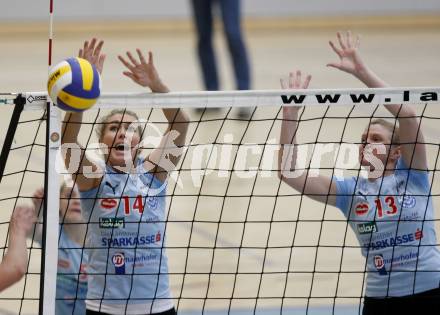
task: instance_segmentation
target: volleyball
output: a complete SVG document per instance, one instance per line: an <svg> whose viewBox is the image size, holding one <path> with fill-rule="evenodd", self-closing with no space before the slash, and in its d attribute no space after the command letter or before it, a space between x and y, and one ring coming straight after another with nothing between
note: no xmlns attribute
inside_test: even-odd
<svg viewBox="0 0 440 315"><path fill-rule="evenodd" d="M80 112L88 109L96 103L100 95L100 90L101 86L99 73L94 65L85 59L77 57L64 60L52 67L49 72L49 76L47 86L48 93L53 102L61 109L67 111Z"/></svg>

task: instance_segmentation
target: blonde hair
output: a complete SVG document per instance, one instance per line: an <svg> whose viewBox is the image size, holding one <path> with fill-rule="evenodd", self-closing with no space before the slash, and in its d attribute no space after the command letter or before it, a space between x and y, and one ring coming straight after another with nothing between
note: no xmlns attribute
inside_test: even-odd
<svg viewBox="0 0 440 315"><path fill-rule="evenodd" d="M376 118L372 120L371 121L369 125L369 126L376 125L380 125L390 131L392 135L391 140L391 145L399 145L400 143L399 130L399 126L397 121L394 123L389 121L382 118Z"/></svg>
<svg viewBox="0 0 440 315"><path fill-rule="evenodd" d="M105 128L106 125L109 118L114 115L119 114L123 115L123 117L128 116L136 117L135 118L136 120L140 120L139 119L138 115L134 112L130 110L124 109L113 109L111 112L101 118L99 123L96 129L95 130L97 135L100 142L104 134ZM138 126L137 129L140 137L142 138L143 132L143 128L140 126Z"/></svg>

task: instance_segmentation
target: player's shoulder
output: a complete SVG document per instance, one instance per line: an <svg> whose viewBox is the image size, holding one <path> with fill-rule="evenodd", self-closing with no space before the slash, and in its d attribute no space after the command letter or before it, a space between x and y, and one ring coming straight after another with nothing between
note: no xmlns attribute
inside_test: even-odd
<svg viewBox="0 0 440 315"><path fill-rule="evenodd" d="M396 164L395 171L395 175L398 181L398 185L404 183L406 187L412 185L417 187L421 189L429 189L429 172L426 170L422 170L411 168L406 164L403 158L400 158Z"/></svg>
<svg viewBox="0 0 440 315"><path fill-rule="evenodd" d="M346 192L351 191L351 194L355 194L354 193L357 187L361 186L361 182L362 178L360 177L350 176L348 177L334 177L333 180L336 184L337 192Z"/></svg>

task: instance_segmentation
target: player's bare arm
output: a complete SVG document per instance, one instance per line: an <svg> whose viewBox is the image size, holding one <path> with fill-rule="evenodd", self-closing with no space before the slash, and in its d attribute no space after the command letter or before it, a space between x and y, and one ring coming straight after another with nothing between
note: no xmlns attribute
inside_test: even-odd
<svg viewBox="0 0 440 315"><path fill-rule="evenodd" d="M73 154L79 155L79 168L76 174L72 174L76 183L81 191L85 191L97 187L99 184L99 179L95 176L91 176L85 172L85 167L88 167L92 172L96 172L99 167L89 159L85 153L85 149L81 146L78 140L78 136L80 131L83 120L83 112L74 112L65 114L62 127L62 140L63 155L65 158L65 165L69 170L70 163L74 161L72 158ZM79 51L78 56L87 60L94 65L95 65L99 73L102 74L104 62L106 56L102 53L103 41L93 38L90 42L85 40L83 47ZM80 152L73 152L73 150L79 151L78 150L70 147L72 145L80 150Z"/></svg>
<svg viewBox="0 0 440 315"><path fill-rule="evenodd" d="M336 190L336 186L332 181L330 177L315 174L311 175L305 170L298 176L291 173L296 170L297 154L298 154L296 136L298 128L299 114L302 108L293 106L289 107L285 106L282 110L283 114L283 118L281 127L280 144L280 149L278 155L278 174L280 179L296 190L304 194L317 201L333 205L337 204L335 196ZM281 80L282 89L307 89L312 76L308 75L303 81L301 71L296 71L289 74L288 82Z"/></svg>
<svg viewBox="0 0 440 315"><path fill-rule="evenodd" d="M412 168L426 170L427 164L426 151L423 134L420 128L420 121L417 119L414 107L406 105L385 105L388 111L392 113L398 120L399 124L399 135L401 146L401 153L404 160L405 164ZM362 82L369 88L381 88L388 87L388 84L369 68L363 60L359 51L360 43L360 36L353 37L350 31L344 34L337 32L338 45L331 40L329 43L334 52L338 55L340 61L328 63L327 66L335 68L353 75Z"/></svg>
<svg viewBox="0 0 440 315"><path fill-rule="evenodd" d="M165 181L168 175L174 168L180 159L182 151L182 147L185 143L189 119L186 113L180 109L163 109L163 112L169 124L164 134L158 147L149 155L145 161L145 167L148 169L153 169L152 171L159 180ZM148 52L148 61L140 49L136 49L137 55L136 59L130 51L126 52L126 59L122 56L118 56L119 59L127 69L123 74L141 86L149 88L155 93L165 93L169 92L169 88L163 83L155 66L152 51Z"/></svg>

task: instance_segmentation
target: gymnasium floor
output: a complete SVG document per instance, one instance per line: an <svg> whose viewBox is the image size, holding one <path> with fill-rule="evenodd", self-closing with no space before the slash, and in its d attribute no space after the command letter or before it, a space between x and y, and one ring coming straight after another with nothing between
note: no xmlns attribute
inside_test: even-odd
<svg viewBox="0 0 440 315"><path fill-rule="evenodd" d="M338 210L330 207L324 212L323 206L304 199L299 211L300 197L285 197L277 198L269 197L253 198L249 207L248 224L242 229L249 198L228 198L222 207L221 198L202 197L195 212L195 198L174 197L169 214L170 223L167 228L167 246L224 247L215 251L204 249L172 249L168 251L170 264L172 290L175 297L183 296L178 308L185 314L200 314L203 307L211 314L226 314L230 301L226 298L233 293L235 298L231 306L235 314L251 314L255 308L259 314L279 313L282 295L299 297L284 299L284 312L291 314L304 314L308 295L311 295L309 314L329 314L332 306L336 302L336 314L357 314L359 301L362 290L362 272L338 275L339 267L344 271L359 271L364 264L359 249L345 249L342 259L342 250L324 246L316 250L316 245L341 246L344 242L345 224ZM53 62L75 54L84 40L96 35L105 40L105 51L108 55L103 76L103 92L141 91L122 75L123 68L115 56L138 47L154 51L156 65L164 81L175 91L201 90L197 62L194 52L194 35L188 31L155 31L148 32L148 28L135 28L120 32L105 31L109 25L103 24L98 32L55 30ZM262 29L258 28L247 32L247 40L251 61L255 89L278 89L279 79L293 69L300 69L313 75L311 88L340 88L361 87L360 83L347 75L325 67L326 63L337 60L328 45L328 39L334 39L336 31L350 28L339 26L305 28L305 26ZM364 59L377 73L393 86L440 86L440 27L436 25L428 27L374 25L364 26L358 24L350 30L362 36L361 49ZM0 51L1 92L44 91L47 75L47 32L44 27L15 30L12 25L0 32L2 47ZM255 195L274 195L277 187L277 178L273 176L268 179L233 180L227 192L248 194L253 186ZM230 133L237 139L243 136L245 122L231 122L220 130L219 124L202 123L197 131L195 124L190 130L200 142L209 143L219 132ZM222 36L218 32L215 41L224 89L234 89L229 59ZM22 297L24 281L0 294L0 314L19 314L20 302L6 299ZM14 195L16 188L3 183L0 187L0 222L7 222L11 212L11 202L3 199ZM226 179L219 179L213 174L207 177L202 194L224 194ZM260 143L264 137L261 132L267 125L255 123L246 132L244 143ZM38 276L27 276L25 298L38 298ZM438 123L429 120L424 128L428 142L438 144ZM4 138L11 113L10 109L0 108L0 143ZM35 175L36 181L29 177L22 189L22 195L30 196L41 176ZM21 314L36 314L38 301L26 300L23 304ZM183 178L183 189L175 189L176 196L197 191L188 178ZM36 273L39 269L39 251L34 249L29 270ZM18 154L8 165L9 170L18 169L27 161ZM35 135L28 129L20 130L16 138L16 145ZM42 150L37 151L31 164L41 169L43 161ZM435 168L437 148L430 147L429 165ZM7 226L3 223L0 228L0 247L4 247ZM227 249L241 244L249 249L241 251L240 264L237 270L238 250ZM331 121L327 126L330 139L337 129L337 121ZM349 230L345 245L357 245L353 233ZM277 112L275 108L261 111L261 116L270 117ZM297 216L305 222L293 223L278 222L269 225L271 218L275 221L295 221ZM427 111L439 117L440 109L432 105ZM288 280L282 272L290 265L293 271ZM361 127L352 125L348 131L360 135ZM279 194L284 195L295 193L283 186ZM433 194L440 192L440 183L434 182ZM270 138L276 139L279 131L275 125ZM293 240L296 247L289 263L290 249ZM253 249L269 244L270 250ZM320 224L323 217L327 220L342 220ZM175 221L190 221L194 218L196 223L183 223ZM314 127L310 126L310 134L316 133ZM437 197L435 204L439 209L440 201ZM203 305L205 296L212 297ZM186 269L185 280L180 274ZM209 117L221 117L222 112ZM190 113L194 119L199 119L195 113ZM303 130L305 140L309 130ZM267 275L259 276L263 268ZM332 299L337 289L338 299ZM258 295L261 299L246 299ZM220 216L222 221L235 223L218 223ZM42 141L42 132L36 137ZM310 272L315 269L313 280ZM28 115L35 118L37 112Z"/></svg>

